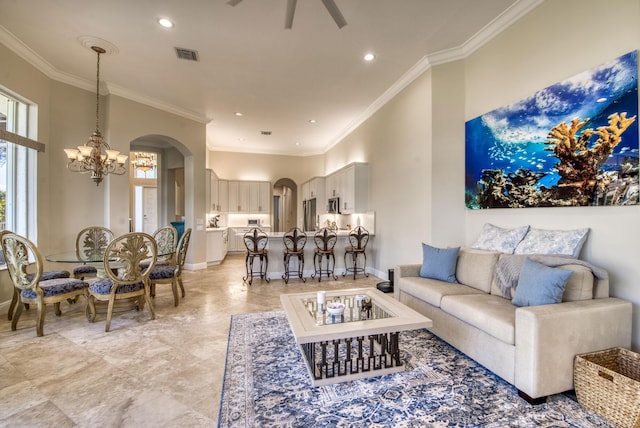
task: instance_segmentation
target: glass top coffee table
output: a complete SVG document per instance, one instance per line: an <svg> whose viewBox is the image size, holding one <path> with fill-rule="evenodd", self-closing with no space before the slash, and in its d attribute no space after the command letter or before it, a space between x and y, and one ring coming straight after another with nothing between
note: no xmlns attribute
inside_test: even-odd
<svg viewBox="0 0 640 428"><path fill-rule="evenodd" d="M399 332L431 327L433 321L374 288L325 291L325 304L318 304L318 294L314 292L281 295L281 301L297 344L301 347L313 385L318 386L402 371L404 367L400 357ZM337 302L344 304L344 312L340 315L330 315L326 309L326 304Z"/></svg>

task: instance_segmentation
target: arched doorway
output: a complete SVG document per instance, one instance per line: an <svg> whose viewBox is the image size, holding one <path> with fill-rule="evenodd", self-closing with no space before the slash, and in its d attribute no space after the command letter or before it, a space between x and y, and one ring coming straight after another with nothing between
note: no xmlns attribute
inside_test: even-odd
<svg viewBox="0 0 640 428"><path fill-rule="evenodd" d="M295 182L288 178L281 178L276 181L273 186L272 220L273 226L272 232L285 232L297 226L297 186Z"/></svg>
<svg viewBox="0 0 640 428"><path fill-rule="evenodd" d="M185 146L173 138L162 135L147 135L134 139L130 144L131 151L129 196L130 200L130 230L151 233L159 227L174 222L184 222L185 214L185 157L191 153ZM134 154L138 152L148 153L153 156L156 164L154 169L144 171L136 170Z"/></svg>

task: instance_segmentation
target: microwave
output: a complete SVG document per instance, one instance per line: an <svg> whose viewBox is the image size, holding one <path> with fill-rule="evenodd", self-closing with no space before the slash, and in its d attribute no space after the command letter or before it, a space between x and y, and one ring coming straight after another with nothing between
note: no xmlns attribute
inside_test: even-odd
<svg viewBox="0 0 640 428"><path fill-rule="evenodd" d="M337 197L333 197L335 198L330 198L328 201L328 210L327 208L328 213L334 213L339 214L340 212L340 199Z"/></svg>
<svg viewBox="0 0 640 428"><path fill-rule="evenodd" d="M261 224L260 219L248 219L248 226L253 227L260 227Z"/></svg>

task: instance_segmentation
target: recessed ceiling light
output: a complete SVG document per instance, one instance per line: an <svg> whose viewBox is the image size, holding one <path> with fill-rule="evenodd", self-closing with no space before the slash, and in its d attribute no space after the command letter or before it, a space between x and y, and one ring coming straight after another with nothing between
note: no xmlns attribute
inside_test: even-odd
<svg viewBox="0 0 640 428"><path fill-rule="evenodd" d="M300 146L300 142L296 142L295 144L296 146Z"/></svg>
<svg viewBox="0 0 640 428"><path fill-rule="evenodd" d="M312 124L315 124L317 121L314 119L310 119L308 122Z"/></svg>
<svg viewBox="0 0 640 428"><path fill-rule="evenodd" d="M162 18L158 19L158 22L162 27L167 28L172 28L174 27L174 23L170 20L167 18Z"/></svg>
<svg viewBox="0 0 640 428"><path fill-rule="evenodd" d="M363 59L368 62L370 62L374 60L375 59L375 55L372 53L368 53L364 55Z"/></svg>
<svg viewBox="0 0 640 428"><path fill-rule="evenodd" d="M233 114L237 117L242 117L243 115L244 114L240 112L236 112Z"/></svg>

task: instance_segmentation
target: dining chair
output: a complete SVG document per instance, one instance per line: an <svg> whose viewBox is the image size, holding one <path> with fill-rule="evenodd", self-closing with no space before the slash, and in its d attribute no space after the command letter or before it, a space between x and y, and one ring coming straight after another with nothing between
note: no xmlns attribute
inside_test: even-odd
<svg viewBox="0 0 640 428"><path fill-rule="evenodd" d="M303 276L304 266L304 249L307 239L306 233L299 228L294 227L283 235L284 251L283 261L284 263L285 273L281 276L287 285L290 275L290 263L293 256L297 259L297 267L298 265L297 275L303 282L307 282Z"/></svg>
<svg viewBox="0 0 640 428"><path fill-rule="evenodd" d="M41 278L42 281L51 279L62 278L70 278L70 272L65 270L56 270L54 271L43 271ZM7 317L8 320L11 321L13 317L16 306L19 301L19 292L17 288L13 287L13 292L12 299L8 310ZM8 230L4 230L0 232L0 237L8 233L12 232ZM27 275L27 279L32 280L35 274L31 273ZM30 306L26 303L25 307L27 310ZM4 253L0 250L2 253L4 259ZM75 302L75 298L71 301Z"/></svg>
<svg viewBox="0 0 640 428"><path fill-rule="evenodd" d="M332 276L335 281L338 277L334 274L335 262L334 248L337 241L337 233L329 228L325 227L315 233L314 240L316 247L314 254L314 273L310 276L314 279L317 274L320 283L323 272L328 278ZM324 258L327 261L324 269L322 267L322 262Z"/></svg>
<svg viewBox="0 0 640 428"><path fill-rule="evenodd" d="M120 236L113 239L106 248L103 261L106 278L98 280L89 285L88 290L89 295L87 309L87 316L90 322L95 322L96 316L95 301L106 301L108 304L105 327L105 332L109 332L111 323L115 302L124 299L134 299L138 310L144 309L145 301L148 305L153 319L155 319L155 311L150 298L149 274L155 265L157 254L157 244L151 235L141 232L132 232ZM150 261L146 268L141 268L140 264L144 260Z"/></svg>
<svg viewBox="0 0 640 428"><path fill-rule="evenodd" d="M158 248L158 258L157 256L156 266L175 264L175 257L176 245L178 241L178 232L176 228L171 225L158 228L153 234L154 240L155 238Z"/></svg>
<svg viewBox="0 0 640 428"><path fill-rule="evenodd" d="M32 304L37 306L37 317L36 328L37 336L44 336L43 330L46 313L46 304L53 304L56 316L61 316L60 302L67 300L74 300L80 295L86 295L88 284L82 280L66 277L43 280L43 259L36 245L25 237L10 232L0 235L1 245L8 271L14 287L14 294L19 294L19 299L16 303L15 310L10 307L11 325L12 331L15 331L24 305Z"/></svg>
<svg viewBox="0 0 640 428"><path fill-rule="evenodd" d="M244 234L243 239L247 251L245 256L246 274L243 278L243 282L251 285L254 277L259 277L268 283L269 279L267 276L268 260L268 256L266 248L268 241L268 236L264 231L259 228L253 228ZM254 262L256 258L259 259L259 271L254 271Z"/></svg>
<svg viewBox="0 0 640 428"><path fill-rule="evenodd" d="M75 246L78 260L97 261L101 262L108 244L113 240L114 236L113 232L109 228L98 226L91 226L83 229L77 234ZM92 265L88 265L86 262L81 265L74 267L72 272L74 277L80 279L97 275L97 268Z"/></svg>
<svg viewBox="0 0 640 428"><path fill-rule="evenodd" d="M348 272L353 272L353 278L355 281L357 273L362 273L366 277L370 276L366 272L366 248L369 238L369 233L363 226L359 226L349 232L349 246L345 247L344 261L345 271L343 274L343 278ZM358 266L357 262L360 255L362 255L364 259L362 266ZM347 256L350 256L352 262L350 268L347 263Z"/></svg>
<svg viewBox="0 0 640 428"><path fill-rule="evenodd" d="M183 299L185 296L185 291L182 279L182 273L187 253L192 229L188 228L179 239L176 250L175 264L157 265L153 268L149 275L151 296L155 297L156 284L171 284L174 298L174 307L179 305L178 285L180 287Z"/></svg>

